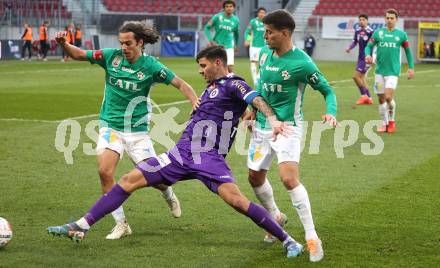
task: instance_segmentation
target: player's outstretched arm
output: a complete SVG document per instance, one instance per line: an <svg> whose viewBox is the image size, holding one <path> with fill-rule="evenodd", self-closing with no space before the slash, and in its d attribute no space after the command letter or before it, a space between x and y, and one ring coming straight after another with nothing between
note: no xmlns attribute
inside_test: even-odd
<svg viewBox="0 0 440 268"><path fill-rule="evenodd" d="M172 80L171 83L173 86L180 90L185 97L191 102L193 110L197 109L200 105L200 100L195 93L195 92L191 86L185 81L176 75Z"/></svg>
<svg viewBox="0 0 440 268"><path fill-rule="evenodd" d="M336 113L337 115L337 102L336 95L334 91L325 78L319 71L312 69L312 73L307 76L307 81L314 89L319 91L323 96L325 100L326 106L326 112L323 118L323 122L327 122L333 126L337 126Z"/></svg>
<svg viewBox="0 0 440 268"><path fill-rule="evenodd" d="M358 40L356 32L355 31L353 39L349 46L347 47L345 51L346 53L350 53L351 50L355 47L356 47L356 46L358 42Z"/></svg>
<svg viewBox="0 0 440 268"><path fill-rule="evenodd" d="M323 118L323 123L328 123L332 126L337 126L338 124L336 118L337 107L337 103L336 96L333 90L327 82L327 85L320 89L318 89L324 97L326 104L326 112L324 116L323 114L322 120Z"/></svg>
<svg viewBox="0 0 440 268"><path fill-rule="evenodd" d="M205 35L208 40L208 44L209 46L213 45L217 45L216 44L213 40L213 38L211 34L211 28L213 27L214 19L213 17L211 20L210 19L206 25L205 24L204 31Z"/></svg>
<svg viewBox="0 0 440 268"><path fill-rule="evenodd" d="M62 49L72 58L76 60L80 60L85 61L87 60L86 53L87 52L77 47L67 43L67 37L66 39L67 34L65 31L61 31L56 33L55 38L56 42L61 45Z"/></svg>
<svg viewBox="0 0 440 268"><path fill-rule="evenodd" d="M365 61L367 64L371 64L373 60L372 56L372 50L373 48L376 44L377 32L374 32L372 37L371 37L364 50L365 56Z"/></svg>
<svg viewBox="0 0 440 268"><path fill-rule="evenodd" d="M409 68L408 71L408 79L412 79L414 75L414 63L412 54L411 50L409 46L409 42L406 41L403 45L407 59Z"/></svg>
<svg viewBox="0 0 440 268"><path fill-rule="evenodd" d="M244 44L245 47L249 47L252 39L252 28L251 24L249 24L245 31L244 35L245 39Z"/></svg>
<svg viewBox="0 0 440 268"><path fill-rule="evenodd" d="M234 51L237 53L239 50L239 46L236 44L239 44L239 40L240 30L239 24L238 24L235 29L234 32L234 41L235 39L234 46Z"/></svg>
<svg viewBox="0 0 440 268"><path fill-rule="evenodd" d="M368 42L367 46L366 46L364 51L365 53L365 61L367 64L371 64L372 62L372 58L371 54L372 54L373 43L369 42Z"/></svg>
<svg viewBox="0 0 440 268"><path fill-rule="evenodd" d="M317 88L324 97L326 104L326 113L323 117L323 123L327 122L328 123L332 126L337 126L336 114L337 112L337 102L336 95L331 87L328 83L324 83L321 88Z"/></svg>

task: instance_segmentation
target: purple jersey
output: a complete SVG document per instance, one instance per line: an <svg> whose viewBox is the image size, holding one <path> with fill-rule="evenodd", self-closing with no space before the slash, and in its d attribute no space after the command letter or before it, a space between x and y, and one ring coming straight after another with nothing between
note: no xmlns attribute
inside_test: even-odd
<svg viewBox="0 0 440 268"><path fill-rule="evenodd" d="M191 179L197 179L203 182L211 191L218 193L218 187L224 183L235 183L234 179L224 157L228 152L233 142L240 117L246 108L259 93L250 88L242 78L235 76L227 76L216 80L209 84L202 95L200 107L192 114L191 119L176 146L168 152L138 163L137 167L148 181L148 186L160 184L171 185L179 181Z"/></svg>
<svg viewBox="0 0 440 268"><path fill-rule="evenodd" d="M367 45L369 40L373 34L374 30L368 26L366 28L358 27L355 30L353 40L349 47L350 49L354 48L358 43L359 45L359 50L358 61L364 61L365 57L365 53L364 52L365 48Z"/></svg>
<svg viewBox="0 0 440 268"><path fill-rule="evenodd" d="M204 147L203 151L210 147L213 149L218 150L219 154L226 155L232 145L240 118L247 107L259 93L250 88L244 80L237 76L229 75L211 82L204 91L201 97L201 105L192 115L189 123L182 135L178 143L177 147L188 149L194 152L200 151L200 147ZM199 148L193 145L199 145Z"/></svg>

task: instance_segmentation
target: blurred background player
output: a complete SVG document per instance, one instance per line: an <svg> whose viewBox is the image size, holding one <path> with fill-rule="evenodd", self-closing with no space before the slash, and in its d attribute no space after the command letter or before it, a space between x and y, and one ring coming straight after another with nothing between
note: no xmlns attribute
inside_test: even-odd
<svg viewBox="0 0 440 268"><path fill-rule="evenodd" d="M395 27L398 17L398 12L394 9L387 9L385 19L386 27L376 30L370 40L365 50L365 60L367 64L372 62L371 50L376 45L377 57L377 61L375 73L375 84L374 89L378 97L379 105L379 112L384 125L378 128L378 132L387 132L391 133L395 132L395 123L396 103L393 97L394 92L396 89L401 69L401 47L404 49L409 66L408 73L408 79L412 79L414 75L414 63L408 40L407 33Z"/></svg>
<svg viewBox="0 0 440 268"><path fill-rule="evenodd" d="M49 41L49 37L48 30L49 23L48 21L44 21L42 25L39 28L39 35L40 47L39 56L43 61L47 61L47 53L50 47Z"/></svg>
<svg viewBox="0 0 440 268"><path fill-rule="evenodd" d="M88 212L76 222L60 226L47 227L49 234L62 235L78 241L82 240L92 225L126 201L133 192L141 188L153 186L160 183L171 185L182 180L193 179L200 180L212 192L218 195L226 203L240 213L252 220L255 224L269 232L279 239L282 243L288 257L296 257L302 253L303 246L290 237L274 220L264 208L250 201L241 192L225 159L233 143L236 134L229 135L237 127L240 118L249 103L268 116L274 137L283 132L283 124L276 119L271 109L256 91L249 87L243 79L230 73L226 64L227 58L225 48L218 46L210 46L199 52L196 59L199 65L199 72L208 83L201 98L200 107L193 112L188 124L176 146L168 152L141 162L129 173L123 176L107 195L102 196ZM208 121L215 131L210 131L213 135L205 134L204 127ZM213 144L207 147L201 144ZM218 214L219 219L225 216ZM225 125L225 119L229 121Z"/></svg>
<svg viewBox="0 0 440 268"><path fill-rule="evenodd" d="M260 78L257 90L274 111L276 119L290 125L288 136L279 135L276 140L273 140L268 120L264 114L254 111L245 116L244 119L254 119L256 114L256 123L249 146L248 155L249 181L257 197L263 206L268 210L282 227L287 219L285 214L281 213L275 202L272 188L267 176L267 172L275 155L277 157L279 174L294 207L304 228L310 262L319 262L324 256L322 243L317 234L313 221L310 202L306 188L300 183L299 172L299 165L301 141L303 136L303 118L302 108L305 88L308 84L323 95L326 103L326 112L322 119L336 127L336 114L337 108L336 97L332 89L311 58L302 50L293 46L292 35L296 25L292 16L286 10L276 10L266 15L263 19L267 46L262 49L259 60ZM263 241L274 242L273 238L269 233Z"/></svg>
<svg viewBox="0 0 440 268"><path fill-rule="evenodd" d="M266 13L266 9L263 7L259 7L257 11L257 16L250 21L244 34L245 38L244 46L249 48L250 66L254 87L256 87L258 82L258 58L261 50L265 45L264 34L265 30L263 25L262 20Z"/></svg>
<svg viewBox="0 0 440 268"><path fill-rule="evenodd" d="M239 18L233 14L236 6L235 1L228 0L223 2L222 7L223 7L223 11L214 15L208 22L205 26L205 34L209 42L208 45L219 45L223 46L226 50L227 54L227 64L230 72L232 72L234 63L234 55L238 50L237 43L238 45L240 27L239 22ZM215 33L214 37L212 37L211 28L214 28Z"/></svg>
<svg viewBox="0 0 440 268"><path fill-rule="evenodd" d="M155 156L155 151L148 133L149 122L145 119L149 116L151 105L148 98L147 104L131 106L136 99L149 97L151 86L155 83L171 84L181 92L192 104L194 110L198 104L198 99L191 86L158 61L154 57L142 54L145 44L155 44L161 36L156 30L142 22L128 21L123 24L119 30L120 49L106 49L94 51L90 50L86 51L67 43L67 32L58 32L56 36L57 41L69 56L76 60L89 61L93 64L98 64L106 71L104 100L101 107L99 136L96 150L98 154L98 168L103 194L108 193L115 183L114 176L117 165L125 150L134 164L138 163L143 160ZM118 239L132 233L127 221L122 206L111 212L117 224L106 238L111 239ZM163 196L166 200L174 217L180 217L181 213L179 201L171 188L164 185L160 185L156 187L161 190ZM132 114L126 114L128 109L133 109ZM125 121L128 115L132 120Z"/></svg>
<svg viewBox="0 0 440 268"><path fill-rule="evenodd" d="M74 40L75 38L74 45L77 47L81 48L82 44L82 35L81 28L78 24L75 28L74 35Z"/></svg>
<svg viewBox="0 0 440 268"><path fill-rule="evenodd" d="M314 49L316 45L316 43L315 39L311 33L307 33L305 38L304 41L304 48L307 54L312 58Z"/></svg>
<svg viewBox="0 0 440 268"><path fill-rule="evenodd" d="M356 28L352 42L346 50L346 53L350 53L350 52L358 43L359 47L359 51L357 65L354 74L352 78L359 89L361 95L355 104L360 105L365 105L363 104L371 105L373 102L370 93L368 89L367 79L367 75L370 65L365 62L365 48L374 32L372 28L369 27L368 22L368 15L364 14L360 14L358 17L359 21L359 27Z"/></svg>
<svg viewBox="0 0 440 268"><path fill-rule="evenodd" d="M69 44L73 45L75 41L74 37L74 33L73 31L74 25L73 23L69 23L65 28L66 38L66 43ZM69 55L65 53L65 51L66 50L62 49L62 57L61 61L63 62L69 59Z"/></svg>
<svg viewBox="0 0 440 268"><path fill-rule="evenodd" d="M21 38L23 41L22 51L21 56L21 60L25 60L25 51L27 48L28 52L28 59L30 62L32 55L32 39L33 41L32 29L29 23L24 23L24 31L21 37Z"/></svg>

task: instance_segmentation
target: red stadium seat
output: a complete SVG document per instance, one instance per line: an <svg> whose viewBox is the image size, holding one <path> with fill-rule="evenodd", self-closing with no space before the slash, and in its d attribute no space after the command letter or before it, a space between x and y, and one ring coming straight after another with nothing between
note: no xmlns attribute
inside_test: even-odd
<svg viewBox="0 0 440 268"><path fill-rule="evenodd" d="M341 1L337 0L320 0L312 12L312 15L320 16L325 15L333 15L354 16L360 13L366 13L370 16L384 16L385 10L391 8L396 8L401 17L418 17L422 18L426 17L433 18L440 16L440 0L417 0L416 2L412 0L401 0L397 1L393 0L372 0L368 1L362 0Z"/></svg>

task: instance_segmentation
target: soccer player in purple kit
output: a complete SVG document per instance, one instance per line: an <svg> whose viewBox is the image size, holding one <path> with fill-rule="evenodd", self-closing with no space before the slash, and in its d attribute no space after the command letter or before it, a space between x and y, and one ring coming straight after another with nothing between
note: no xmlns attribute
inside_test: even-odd
<svg viewBox="0 0 440 268"><path fill-rule="evenodd" d="M352 43L351 42L350 46L345 50L348 54L358 43L359 47L359 51L357 65L353 77L352 77L354 81L359 89L361 95L355 104L360 105L365 105L363 104L371 105L373 102L367 84L366 75L371 65L365 62L365 53L364 51L367 44L373 34L373 29L369 27L368 22L368 15L364 14L361 14L358 16L359 20L359 25L360 26L356 27Z"/></svg>
<svg viewBox="0 0 440 268"><path fill-rule="evenodd" d="M277 120L272 110L258 93L250 88L243 79L228 72L226 49L219 46L212 46L204 49L197 54L197 61L200 67L199 72L207 80L208 84L201 97L201 104L192 114L189 123L175 147L166 153L148 159L138 164L135 169L123 176L110 192L102 196L88 212L78 221L60 226L52 226L47 229L50 234L68 237L76 241L81 241L92 225L117 208L137 189L162 184L171 185L179 181L191 179L198 179L207 186L209 190L217 194L229 205L239 212L250 218L253 222L270 233L281 241L288 257L295 257L301 254L304 247L291 238L263 207L249 201L240 191L226 162L225 158L234 140L238 123L249 103L266 115L272 128L274 140L281 135L285 135L288 130L283 123Z"/></svg>

